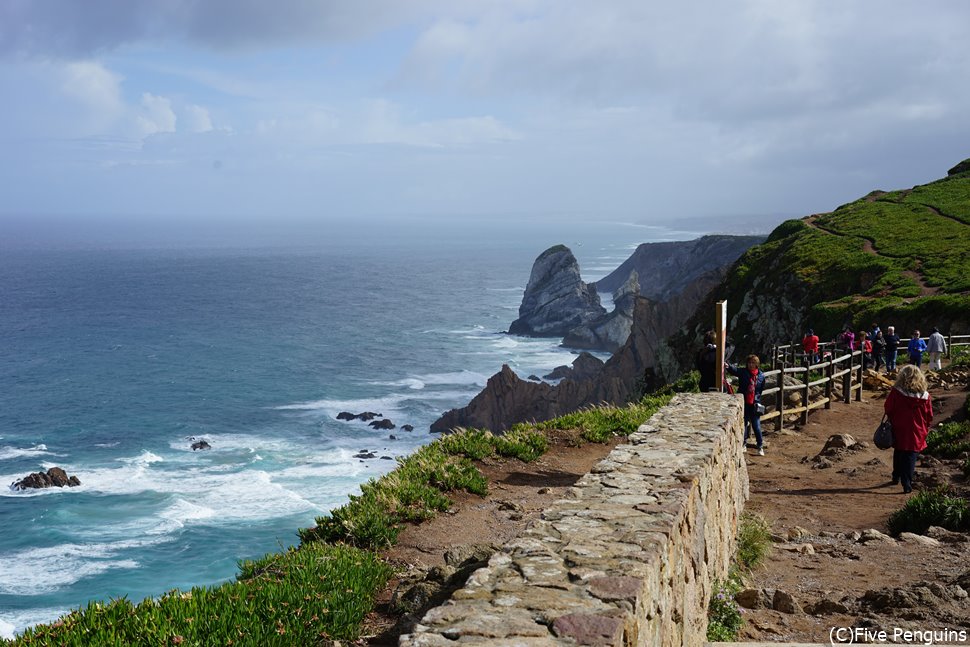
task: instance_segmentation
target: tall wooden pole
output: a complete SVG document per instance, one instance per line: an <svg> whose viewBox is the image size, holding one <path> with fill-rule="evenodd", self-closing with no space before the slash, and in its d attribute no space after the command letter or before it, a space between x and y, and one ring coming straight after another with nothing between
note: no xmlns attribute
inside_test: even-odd
<svg viewBox="0 0 970 647"><path fill-rule="evenodd" d="M724 369L726 341L727 305L727 301L723 300L716 303L716 324L715 329L716 339L715 372L716 390L720 392L724 390L723 387L725 380L725 373Z"/></svg>

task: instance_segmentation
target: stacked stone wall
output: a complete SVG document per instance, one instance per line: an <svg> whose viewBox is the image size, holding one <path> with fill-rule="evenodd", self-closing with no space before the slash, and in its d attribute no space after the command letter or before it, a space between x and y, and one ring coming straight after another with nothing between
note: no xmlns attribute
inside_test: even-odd
<svg viewBox="0 0 970 647"><path fill-rule="evenodd" d="M554 503L533 526L495 555L445 604L429 611L411 634L400 637L401 647L431 647L477 645L537 647L568 645L648 646L701 645L705 640L707 608L713 580L725 577L733 554L739 517L749 492L742 442L742 411L739 397L719 394L679 394L571 488L566 497Z"/></svg>

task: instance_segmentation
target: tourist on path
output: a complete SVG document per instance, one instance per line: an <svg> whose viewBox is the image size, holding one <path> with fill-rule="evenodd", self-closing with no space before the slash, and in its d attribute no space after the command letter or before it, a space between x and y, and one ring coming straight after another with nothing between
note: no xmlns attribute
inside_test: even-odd
<svg viewBox="0 0 970 647"><path fill-rule="evenodd" d="M862 368L864 372L872 363L872 357L873 347L871 342L868 338L867 332L863 331L860 334L858 343L859 348L862 352Z"/></svg>
<svg viewBox="0 0 970 647"><path fill-rule="evenodd" d="M872 341L872 353L874 361L874 369L877 373L883 364L887 347L885 337L882 331L878 331Z"/></svg>
<svg viewBox="0 0 970 647"><path fill-rule="evenodd" d="M819 363L819 357L818 353L819 349L819 337L814 333L813 329L809 328L802 340L803 351L805 354L805 364L808 365Z"/></svg>
<svg viewBox="0 0 970 647"><path fill-rule="evenodd" d="M907 347L910 359L910 363L918 367L921 365L922 358L922 354L927 348L926 343L920 337L920 330L914 330Z"/></svg>
<svg viewBox="0 0 970 647"><path fill-rule="evenodd" d="M900 337L895 334L895 328L892 326L888 326L886 336L885 334L886 348L886 367L887 373L896 370L897 354L900 341Z"/></svg>
<svg viewBox="0 0 970 647"><path fill-rule="evenodd" d="M716 348L715 341L716 337L715 332L712 330L705 333L704 340L705 346L698 353L696 360L696 367L700 374L699 388L702 393L715 390L716 380Z"/></svg>
<svg viewBox="0 0 970 647"><path fill-rule="evenodd" d="M941 359L942 355L946 353L947 348L945 339L938 329L934 327L927 343L927 350L930 356L929 365L929 370L938 371L942 369L942 363Z"/></svg>
<svg viewBox="0 0 970 647"><path fill-rule="evenodd" d="M760 369L760 360L757 355L748 355L745 368L741 368L735 365L725 364L725 370L739 378L739 391L744 399L744 421L745 425L744 440L746 446L749 435L749 425L754 431L757 444L757 452L759 456L764 456L763 439L760 421L761 413L760 401L765 382L765 375Z"/></svg>
<svg viewBox="0 0 970 647"><path fill-rule="evenodd" d="M849 326L846 326L840 336L839 340L846 351L850 353L855 350L855 335Z"/></svg>
<svg viewBox="0 0 970 647"><path fill-rule="evenodd" d="M932 405L925 377L917 365L906 365L901 368L894 386L890 391L883 407L893 427L893 461L892 484L901 483L904 494L911 492L917 456L926 446L926 438L933 419Z"/></svg>

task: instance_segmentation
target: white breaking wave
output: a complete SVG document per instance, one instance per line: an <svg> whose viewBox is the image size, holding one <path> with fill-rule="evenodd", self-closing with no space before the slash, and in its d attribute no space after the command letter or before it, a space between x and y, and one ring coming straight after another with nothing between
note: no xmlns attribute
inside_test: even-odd
<svg viewBox="0 0 970 647"><path fill-rule="evenodd" d="M138 567L138 562L130 559L114 559L124 549L142 546L145 542L127 541L109 543L79 544L64 544L48 547L31 548L0 556L0 594L28 596L51 593L86 578L114 569L133 569Z"/></svg>
<svg viewBox="0 0 970 647"><path fill-rule="evenodd" d="M0 447L0 460L6 460L25 457L29 457L51 455L56 455L63 456L63 454L55 454L49 451L45 444L37 444L32 447L26 448L19 448L11 446Z"/></svg>
<svg viewBox="0 0 970 647"><path fill-rule="evenodd" d="M480 373L468 370L464 370L456 372L450 372L422 375L418 376L418 379L429 385L467 385L484 386L487 381L487 377Z"/></svg>

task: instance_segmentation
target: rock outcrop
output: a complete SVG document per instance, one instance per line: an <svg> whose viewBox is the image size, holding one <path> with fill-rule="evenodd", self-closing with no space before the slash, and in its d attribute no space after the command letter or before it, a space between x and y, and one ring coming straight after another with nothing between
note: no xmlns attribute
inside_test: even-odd
<svg viewBox="0 0 970 647"><path fill-rule="evenodd" d="M40 489L52 487L75 487L81 484L77 476L68 476L62 468L58 467L54 467L45 472L32 473L20 480L13 483L10 487L14 490L19 491L29 489Z"/></svg>
<svg viewBox="0 0 970 647"><path fill-rule="evenodd" d="M594 349L614 352L624 344L632 328L634 309L637 295L641 292L637 273L634 269L624 284L613 293L614 310L604 317L574 328L564 337L562 345L571 348Z"/></svg>
<svg viewBox="0 0 970 647"><path fill-rule="evenodd" d="M557 337L565 335L572 329L601 317L606 313L600 302L595 286L584 283L581 278L578 262L570 250L561 244L545 250L535 261L519 310L519 317L510 325L509 334L544 337L548 336Z"/></svg>
<svg viewBox="0 0 970 647"><path fill-rule="evenodd" d="M596 376L604 366L604 362L589 353L584 351L580 353L570 366L563 365L556 368L544 377L544 379L553 380L568 378L579 380L592 378Z"/></svg>

